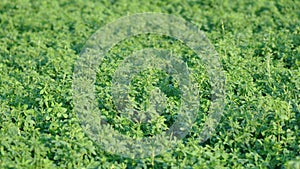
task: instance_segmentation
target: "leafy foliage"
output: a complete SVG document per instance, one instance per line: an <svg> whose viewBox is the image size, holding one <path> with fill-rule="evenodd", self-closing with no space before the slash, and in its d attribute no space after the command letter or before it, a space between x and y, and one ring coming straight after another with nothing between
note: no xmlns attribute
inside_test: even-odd
<svg viewBox="0 0 300 169"><path fill-rule="evenodd" d="M1 0L0 8L0 168L171 168L299 168L300 146L300 22L299 1L215 1L170 1L137 1L113 0L98 1L68 0L56 1ZM158 156L144 159L127 159L105 152L88 138L80 126L77 118L73 111L71 84L72 85L73 66L86 40L100 27L124 15L150 11L168 13L180 16L197 25L206 33L219 54L225 73L227 82L226 109L215 134L203 144L199 145L197 136L201 131L209 106L210 88L204 65L194 60L193 53L183 44L171 38L152 35L143 35L126 40L114 47L99 66L96 87L99 105L103 114L114 127L126 134L137 136L153 135L160 132L170 125L176 117L176 113L170 110L175 109L180 104L176 81L166 81L167 75L156 70L146 71L137 76L132 86L132 95L137 103L142 103L147 97L148 88L142 86L159 86L167 96L169 109L150 124L134 123L118 115L114 107L109 89L113 73L116 69L119 61L134 51L145 47L166 48L180 54L182 58L194 72L193 76L199 85L201 105L197 119L190 134L173 149Z"/></svg>

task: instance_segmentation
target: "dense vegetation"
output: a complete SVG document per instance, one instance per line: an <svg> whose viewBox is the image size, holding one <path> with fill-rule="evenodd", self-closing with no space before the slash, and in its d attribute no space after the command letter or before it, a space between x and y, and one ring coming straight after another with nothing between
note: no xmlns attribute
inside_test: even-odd
<svg viewBox="0 0 300 169"><path fill-rule="evenodd" d="M2 0L0 4L0 168L170 168L300 168L300 19L300 1L285 0L271 1L191 1L172 0L162 1L146 1L107 0L103 1L65 0L60 1ZM84 132L76 115L72 110L74 106L72 100L72 80L74 64L88 38L98 29L122 16L143 12L156 12L167 13L182 17L198 26L203 30L219 54L226 77L226 106L220 122L211 138L200 145L197 139L209 105L210 90L204 67L200 65L193 67L201 94L201 111L189 135L171 150L157 156L143 159L131 159L108 153L95 144ZM161 88L168 97L169 110L149 124L136 124L127 119L120 118L113 107L109 89L111 78L111 73L115 71L117 66L116 61L125 57L134 51L146 47L172 48L174 52L180 53L187 63L193 54L185 45L173 39L152 35L142 35L124 41L112 48L103 63L99 63L96 86L99 106L111 125L124 134L135 136L147 136L157 134L170 125L176 116L174 112L179 101L180 93L175 81L163 81L169 77L162 72L155 70L145 71L134 78L132 85L133 91L131 95L136 98L137 104L142 104L147 95L147 84L152 83ZM170 89L168 83L176 87Z"/></svg>

